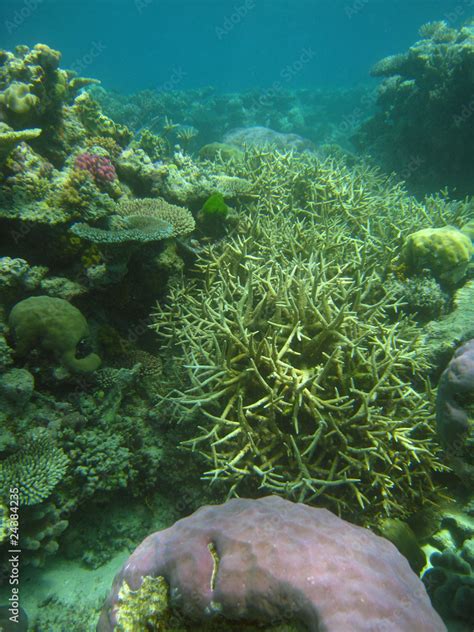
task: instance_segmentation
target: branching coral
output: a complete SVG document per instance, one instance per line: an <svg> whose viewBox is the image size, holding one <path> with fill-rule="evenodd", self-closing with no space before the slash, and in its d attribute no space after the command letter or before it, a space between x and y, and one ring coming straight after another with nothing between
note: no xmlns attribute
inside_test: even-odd
<svg viewBox="0 0 474 632"><path fill-rule="evenodd" d="M18 488L19 492L20 503L24 505L33 505L47 498L65 474L68 462L68 458L61 448L55 445L47 433L42 432L25 440L19 452L5 459L0 467L0 492L3 498L7 497L9 488Z"/></svg>
<svg viewBox="0 0 474 632"><path fill-rule="evenodd" d="M394 204L399 191L375 179L380 189L370 191L370 184L357 190L342 168L287 156L273 156L261 165L264 172L276 161L287 166L288 183L281 180L241 220L238 234L225 243L206 248L198 257L199 282L184 282L173 289L168 308L158 308L154 321L157 331L182 348L192 387L174 396L175 401L187 410L201 413L199 433L186 444L203 454L211 466L205 478L225 480L234 495L249 481L299 500L325 502L342 513L353 513L356 501L368 520L373 513L403 514L433 492L432 471L440 468L431 426L432 416L427 395L413 386L414 374L422 375L427 369L417 345L418 332L408 320L389 321L397 302L388 293L378 272L393 252L395 226L388 221L371 226L372 215L385 199ZM306 198L324 197L320 204L298 209L293 191L301 167L319 172L319 178L308 179ZM350 187L360 204L349 203Z"/></svg>

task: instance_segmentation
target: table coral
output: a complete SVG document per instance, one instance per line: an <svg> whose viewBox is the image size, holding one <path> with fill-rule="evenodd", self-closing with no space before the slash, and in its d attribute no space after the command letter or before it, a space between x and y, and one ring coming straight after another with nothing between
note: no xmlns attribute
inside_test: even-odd
<svg viewBox="0 0 474 632"><path fill-rule="evenodd" d="M115 578L112 590L106 602L97 628L99 632L145 629L145 621L151 618L150 605L155 604L155 616L160 614L166 594L161 589L164 580L168 586L169 607L175 615L185 617L191 630L201 622L220 619L220 630L226 630L226 621L238 621L243 631L247 622L274 622L289 620L303 623L308 630L334 632L364 632L371 630L394 632L445 632L446 628L432 606L421 582L392 544L368 531L344 521L326 510L293 503L274 496L257 500L235 499L221 505L203 507L190 516L179 521L169 528L151 535L136 549ZM147 599L139 599L142 588L147 591ZM144 616L139 627L140 607ZM159 625L153 629L174 629ZM135 627L128 626L132 615Z"/></svg>
<svg viewBox="0 0 474 632"><path fill-rule="evenodd" d="M161 220L170 224L173 230L172 237L187 235L195 229L195 221L193 216L190 211L186 208L169 203L162 198L140 198L142 199L125 200L118 202L114 210L118 217L125 222L129 222L134 218L153 219Z"/></svg>
<svg viewBox="0 0 474 632"><path fill-rule="evenodd" d="M66 368L73 372L92 372L100 366L100 359L96 354L92 353L82 358L76 358L76 347L79 342L88 335L88 328L87 321L79 310L63 299L44 296L37 296L25 299L16 304L11 311L9 318L9 325L16 338L16 351L21 356L37 346L55 353Z"/></svg>
<svg viewBox="0 0 474 632"><path fill-rule="evenodd" d="M14 130L3 122L0 122L0 163L4 161L13 148L22 142L28 142L38 137L41 133L41 129L38 128L26 129L18 131Z"/></svg>

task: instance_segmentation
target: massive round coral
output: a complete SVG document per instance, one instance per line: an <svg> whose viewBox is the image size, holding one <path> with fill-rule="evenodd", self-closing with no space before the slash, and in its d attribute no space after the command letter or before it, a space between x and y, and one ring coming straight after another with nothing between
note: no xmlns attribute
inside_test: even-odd
<svg viewBox="0 0 474 632"><path fill-rule="evenodd" d="M410 568L408 563L389 541L342 520L326 510L293 503L274 496L257 500L235 499L221 505L203 507L192 515L179 521L169 528L151 535L135 550L116 577L99 622L98 632L111 632L115 629L166 629L167 607L171 607L176 616L184 616L190 624L180 629L198 629L199 622L216 619L223 620L218 630L226 630L226 621L240 621L242 631L247 622L273 623L288 620L301 623L314 632L366 632L370 630L392 632L444 632L446 628L430 603L422 583ZM163 578L169 588L168 604L154 598L153 586L160 592ZM140 590L147 591L148 599L139 599Z"/></svg>

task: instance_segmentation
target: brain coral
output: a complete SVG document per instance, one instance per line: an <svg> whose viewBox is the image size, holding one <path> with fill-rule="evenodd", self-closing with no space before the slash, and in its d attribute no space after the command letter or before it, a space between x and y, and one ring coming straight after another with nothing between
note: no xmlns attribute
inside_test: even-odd
<svg viewBox="0 0 474 632"><path fill-rule="evenodd" d="M408 236L403 247L402 257L413 272L421 272L426 268L440 281L450 284L459 282L465 275L473 252L473 248L470 238L452 225L439 228L428 228L417 231Z"/></svg>
<svg viewBox="0 0 474 632"><path fill-rule="evenodd" d="M115 629L170 629L160 623L160 614L151 612L150 603L163 613L163 605L150 595L151 576L158 591L163 577L169 587L169 601L173 612L186 617L191 627L183 628L197 630L196 622L213 620L239 621L243 630L247 622L276 622L289 619L303 624L312 632L441 632L447 629L431 605L423 585L391 543L367 530L348 523L326 510L293 503L272 495L259 500L233 499L222 505L204 507L165 530L150 535L134 552L117 575L98 624L98 632L110 632ZM129 627L129 596L147 612L142 627ZM150 596L144 603L139 599L140 589L146 590ZM140 614L134 611L134 626ZM146 627L151 620L154 627ZM220 630L226 629L223 621Z"/></svg>
<svg viewBox="0 0 474 632"><path fill-rule="evenodd" d="M63 299L46 296L34 296L21 301L14 306L9 317L9 324L15 335L17 343L16 347L18 355L22 356L35 346L39 346L48 351L53 351L60 359L63 365L72 372L92 372L100 366L100 359L96 354L92 353L83 358L76 358L76 346L83 338L87 337L89 331L87 321L79 310Z"/></svg>

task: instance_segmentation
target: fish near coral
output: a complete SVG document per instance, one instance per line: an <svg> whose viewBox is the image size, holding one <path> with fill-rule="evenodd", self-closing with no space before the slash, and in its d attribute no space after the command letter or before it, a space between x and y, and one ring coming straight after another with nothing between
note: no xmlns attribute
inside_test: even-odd
<svg viewBox="0 0 474 632"><path fill-rule="evenodd" d="M98 355L92 353L82 358L76 358L76 348L79 342L88 335L89 331L87 321L80 311L67 301L63 299L46 296L34 296L21 301L14 306L9 317L9 325L16 338L16 350L18 355L23 356L33 348L38 347L48 351L52 351L60 360L64 367L74 373L84 373L91 372L99 368L101 361Z"/></svg>

